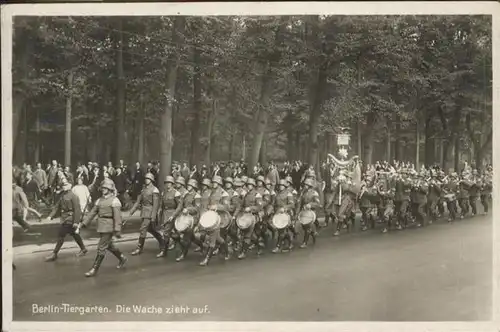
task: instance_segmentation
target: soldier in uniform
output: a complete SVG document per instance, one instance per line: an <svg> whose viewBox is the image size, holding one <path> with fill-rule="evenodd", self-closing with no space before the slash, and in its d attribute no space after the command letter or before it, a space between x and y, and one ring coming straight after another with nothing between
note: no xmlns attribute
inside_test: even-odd
<svg viewBox="0 0 500 332"><path fill-rule="evenodd" d="M286 190L291 193L292 193L295 204L297 204L298 200L298 193L295 189L293 185L293 179L291 176L287 176L285 180L286 180ZM289 250L293 250L293 243L295 238L297 238L298 234L294 224L293 222L292 224L289 229L289 230L292 234L292 238L290 242ZM296 205L293 210L295 211L296 207Z"/></svg>
<svg viewBox="0 0 500 332"><path fill-rule="evenodd" d="M253 178L249 178L246 183L248 192L244 196L242 203L237 209L233 217L234 220L240 216L240 212L251 213L256 217L254 218L259 218L259 213L262 209L263 202L261 194L256 190L255 185L255 181ZM246 254L248 251L252 242L258 246L258 238L254 236L254 232L255 224L247 229L243 230L240 230L241 247L240 252L238 259L242 259L246 258Z"/></svg>
<svg viewBox="0 0 500 332"><path fill-rule="evenodd" d="M80 235L75 231L81 220L82 213L78 197L71 191L72 186L69 182L65 182L62 187L63 192L61 198L56 203L47 219L49 221L58 214L60 214L60 220L61 224L59 230L58 239L56 245L52 254L45 259L47 262L56 260L59 251L64 243L66 235L70 234L81 249L77 256L84 256L87 252L87 250Z"/></svg>
<svg viewBox="0 0 500 332"><path fill-rule="evenodd" d="M243 193L241 180L237 178L234 181L231 177L227 177L224 181L225 185L225 190L229 196L229 202L230 202L228 211L232 218L235 213L237 208L241 205L241 200L243 196L239 195ZM221 230L221 236L229 245L229 238L231 238L233 244L236 245L237 243L237 227L235 222L231 222L227 228ZM234 184L237 187L236 190L232 188Z"/></svg>
<svg viewBox="0 0 500 332"><path fill-rule="evenodd" d="M485 173L482 178L481 182L480 191L480 196L481 202L483 206L484 212L484 214L488 214L489 210L489 201L491 200L492 186L491 176L490 176L486 173Z"/></svg>
<svg viewBox="0 0 500 332"><path fill-rule="evenodd" d="M352 219L351 215L354 210L356 197L357 195L352 182L349 175L345 170L341 172L342 177L339 182L342 187L342 192L343 192L341 204L339 209L337 227L334 236L340 235L341 224L348 223L347 228L350 232Z"/></svg>
<svg viewBox="0 0 500 332"><path fill-rule="evenodd" d="M276 213L288 213L292 218L295 207L295 201L293 195L290 191L286 190L286 180L279 180L279 191L274 202L274 205ZM276 246L273 250L273 253L277 253L281 251L284 246L283 245L285 241L288 241L288 247L290 247L292 240L289 227L284 229L278 230L278 237L277 241Z"/></svg>
<svg viewBox="0 0 500 332"><path fill-rule="evenodd" d="M435 222L438 218L438 214L437 205L439 200L441 196L441 189L439 181L436 177L435 172L432 172L430 181L429 186L429 190L427 206L427 212L430 218L429 223Z"/></svg>
<svg viewBox="0 0 500 332"><path fill-rule="evenodd" d="M324 196L324 206L323 206L325 217L325 226L328 226L330 218L334 224L335 216L335 193L334 166L332 165L326 165L326 168L324 174L323 188Z"/></svg>
<svg viewBox="0 0 500 332"><path fill-rule="evenodd" d="M386 187L382 189L379 188L379 194L381 197L383 209L382 217L384 222L384 227L382 232L386 234L391 227L394 216L394 210L395 184L393 180L394 174L389 174L386 183Z"/></svg>
<svg viewBox="0 0 500 332"><path fill-rule="evenodd" d="M164 247L157 256L158 258L167 256L167 249L170 249L168 245L175 246L174 242L170 241L172 237L172 233L174 229L174 223L175 219L180 213L182 209L182 194L174 187L176 180L171 176L166 176L164 181L165 189L161 196L160 211L160 220L162 228Z"/></svg>
<svg viewBox="0 0 500 332"><path fill-rule="evenodd" d="M367 226L369 222L372 218L370 214L372 207L371 196L375 194L376 189L373 185L373 178L367 172L364 179L361 184L361 189L357 199L359 203L359 207L362 215L361 218L361 231L367 231Z"/></svg>
<svg viewBox="0 0 500 332"><path fill-rule="evenodd" d="M448 212L449 210L449 215L448 222L451 222L455 220L457 216L457 207L456 194L459 189L459 184L458 176L456 172L452 172L448 181L443 184L443 193L444 191Z"/></svg>
<svg viewBox="0 0 500 332"><path fill-rule="evenodd" d="M270 217L269 212L270 212L269 208L271 204L271 194L269 190L265 186L265 180L263 176L259 175L256 180L256 189L262 197L263 203L262 209L259 213L259 218L255 227L255 232L259 240L258 255L263 254L263 250L267 245L268 240L267 231ZM262 240L262 242L259 241Z"/></svg>
<svg viewBox="0 0 500 332"><path fill-rule="evenodd" d="M477 201L479 197L480 193L480 179L478 175L478 172L475 168L472 172L472 178L470 179L471 185L468 192L469 196L469 202L472 212L472 216L478 215L477 214Z"/></svg>
<svg viewBox="0 0 500 332"><path fill-rule="evenodd" d="M395 212L397 220L397 228L401 230L402 229L401 222L406 226L408 222L409 217L407 212L410 200L411 183L407 175L407 171L404 167L401 171L401 176L396 179L395 198Z"/></svg>
<svg viewBox="0 0 500 332"><path fill-rule="evenodd" d="M270 201L266 208L265 212L267 216L267 229L271 232L273 241L276 237L276 231L274 227L272 226L271 219L274 213L274 204L276 197L276 193L274 189L274 186L269 179L265 179L265 185L270 194ZM265 235L265 231L264 229L264 233ZM279 184L279 179L278 182Z"/></svg>
<svg viewBox="0 0 500 332"><path fill-rule="evenodd" d="M423 174L419 174L416 181L413 185L411 194L412 202L412 206L413 214L417 222L418 227L424 226L426 214L425 213L425 209L427 202L428 186L423 178Z"/></svg>
<svg viewBox="0 0 500 332"><path fill-rule="evenodd" d="M201 184L201 191L200 195L201 197L200 201L201 203L200 212L200 216L205 212L209 210L209 201L212 190L211 186L212 186L211 180L207 178L203 178ZM198 247L193 251L198 252L202 251L203 247Z"/></svg>
<svg viewBox="0 0 500 332"><path fill-rule="evenodd" d="M187 192L184 196L182 202L182 214L187 214L191 215L194 219L194 223L193 227L196 227L198 223L200 217L199 212L201 205L201 197L196 190L197 188L197 181L194 179L189 179L187 186ZM181 253L176 259L177 262L184 260L187 254L192 241L198 241L197 245L201 248L203 244L195 239L194 236L193 229L187 229L187 230L178 235L178 241L181 248Z"/></svg>
<svg viewBox="0 0 500 332"><path fill-rule="evenodd" d="M144 178L145 185L138 197L136 202L130 211L130 215L131 217L140 206L141 210L141 216L142 222L140 228L140 233L137 248L130 255L138 255L142 253L144 246L146 237L148 232L153 235L159 244L160 252L157 256L164 255L165 247L165 242L161 234L156 230L158 219L158 212L160 204L160 191L153 185L154 175L148 172Z"/></svg>
<svg viewBox="0 0 500 332"><path fill-rule="evenodd" d="M13 187L13 196L12 194L13 199L12 212L13 220L15 221L23 228L24 232L28 232L30 229L30 225L26 222L27 210L28 206L29 208L29 203L26 195L21 187L17 185L15 178L13 178L12 189Z"/></svg>
<svg viewBox="0 0 500 332"><path fill-rule="evenodd" d="M101 264L105 256L106 250L110 251L119 261L117 269L123 268L127 259L117 247L113 244L113 235L120 239L122 226L121 209L121 204L118 198L113 194L115 187L112 180L106 179L101 184L102 197L97 200L93 208L85 221L78 226L83 227L87 227L97 215L97 231L100 236L97 249L97 254L93 266L90 271L85 274L88 278L96 275Z"/></svg>
<svg viewBox="0 0 500 332"><path fill-rule="evenodd" d="M459 185L458 200L461 212L460 213L460 219L462 219L468 214L469 210L469 189L471 188L472 184L470 181L468 171L464 171L462 175L462 179L459 181Z"/></svg>
<svg viewBox="0 0 500 332"><path fill-rule="evenodd" d="M315 210L320 207L320 200L318 192L314 189L315 185L313 178L306 178L304 182L305 189L301 195L297 206L295 215L298 216L301 210ZM302 225L304 233L304 237L303 242L300 248L306 248L310 236L312 236L313 244L316 242L316 226L314 222L308 225Z"/></svg>
<svg viewBox="0 0 500 332"><path fill-rule="evenodd" d="M200 228L198 232L196 232L195 237L198 242L206 243L207 247L205 256L203 260L200 264L202 266L207 266L217 246L222 247L225 255L225 259L229 260L229 253L227 244L220 235L220 229L218 228L208 230ZM227 212L229 207L229 196L225 190L221 187L223 183L221 177L216 175L212 180L213 188L209 197L208 208L213 211L220 212L224 211Z"/></svg>

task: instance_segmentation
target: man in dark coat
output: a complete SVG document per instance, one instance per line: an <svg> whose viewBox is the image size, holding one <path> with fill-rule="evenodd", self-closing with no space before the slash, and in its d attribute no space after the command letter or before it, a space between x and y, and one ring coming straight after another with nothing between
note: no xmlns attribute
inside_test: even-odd
<svg viewBox="0 0 500 332"><path fill-rule="evenodd" d="M142 190L142 189L144 182L144 173L139 162L138 163L137 161L135 170L132 176L132 190L131 195L133 200L135 201Z"/></svg>

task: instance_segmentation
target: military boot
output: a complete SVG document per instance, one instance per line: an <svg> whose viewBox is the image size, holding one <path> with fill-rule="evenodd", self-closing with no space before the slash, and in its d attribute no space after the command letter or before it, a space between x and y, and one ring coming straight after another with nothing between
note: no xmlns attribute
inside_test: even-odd
<svg viewBox="0 0 500 332"><path fill-rule="evenodd" d="M90 271L85 274L86 277L94 277L97 273L104 258L104 255L97 255L93 266Z"/></svg>
<svg viewBox="0 0 500 332"><path fill-rule="evenodd" d="M142 253L145 242L145 238L139 238L138 247L130 254L134 256L136 255L140 255Z"/></svg>
<svg viewBox="0 0 500 332"><path fill-rule="evenodd" d="M246 258L246 253L248 249L248 244L244 242L243 242L241 246L241 251L239 255L238 254L238 259L241 259L239 260Z"/></svg>
<svg viewBox="0 0 500 332"><path fill-rule="evenodd" d="M307 248L307 244L309 239L310 233L310 231L306 231L304 235L304 239L302 245L301 244L300 248Z"/></svg>
<svg viewBox="0 0 500 332"><path fill-rule="evenodd" d="M77 257L81 257L85 256L88 252L88 250L87 249L83 249L78 253L76 255Z"/></svg>
<svg viewBox="0 0 500 332"><path fill-rule="evenodd" d="M231 256L228 243L226 242L221 246L223 246L224 254L224 258L226 261L230 259L231 257Z"/></svg>
<svg viewBox="0 0 500 332"><path fill-rule="evenodd" d="M122 269L128 260L128 258L122 254L121 254L119 259L119 263L116 268L118 269Z"/></svg>
<svg viewBox="0 0 500 332"><path fill-rule="evenodd" d="M209 247L207 250L207 251L206 255L204 259L199 265L202 266L207 266L213 254L214 250L214 248Z"/></svg>
<svg viewBox="0 0 500 332"><path fill-rule="evenodd" d="M50 256L46 257L45 260L47 262L51 262L57 260L57 253L53 252Z"/></svg>
<svg viewBox="0 0 500 332"><path fill-rule="evenodd" d="M180 256L176 258L176 262L180 262L184 260L187 255L189 247L189 244L186 244L181 246L181 252Z"/></svg>

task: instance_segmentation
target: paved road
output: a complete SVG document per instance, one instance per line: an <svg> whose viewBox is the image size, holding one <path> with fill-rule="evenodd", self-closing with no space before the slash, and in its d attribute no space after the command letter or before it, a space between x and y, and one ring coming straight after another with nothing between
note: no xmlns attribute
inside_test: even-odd
<svg viewBox="0 0 500 332"><path fill-rule="evenodd" d="M162 261L155 258L157 250L155 242L147 242L144 255L130 258L128 268L122 271L115 270L116 259L108 255L97 278L83 278L93 261L94 251L86 257L78 259L66 251L56 263L44 263L42 254L20 256L15 258L18 268L14 273L14 320L73 321L110 321L114 320L147 321L181 320L302 321L451 321L490 320L492 299L492 218L480 216L451 224L441 223L421 229L413 229L385 234L373 231L331 238L331 230L323 231L315 247L282 254L267 254L261 257L252 256L245 261L231 260L226 262L217 256L206 269L197 265L201 257L194 253L184 263L175 263L173 255ZM60 305L64 303L87 307L97 305L105 307L110 311L106 314L95 313L83 314L76 313L32 314L33 305ZM163 313L135 314L116 313L116 305L132 306L137 305L162 307ZM175 306L189 308L189 313L172 314L166 309ZM120 243L120 248L131 251L135 243Z"/></svg>

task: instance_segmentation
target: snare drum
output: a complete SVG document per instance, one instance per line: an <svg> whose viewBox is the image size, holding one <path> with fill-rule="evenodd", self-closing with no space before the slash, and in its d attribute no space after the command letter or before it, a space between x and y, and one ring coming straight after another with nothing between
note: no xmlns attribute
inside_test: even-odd
<svg viewBox="0 0 500 332"><path fill-rule="evenodd" d="M245 230L249 228L254 225L256 221L255 216L251 213L244 213L238 217L236 221L237 226L242 230Z"/></svg>
<svg viewBox="0 0 500 332"><path fill-rule="evenodd" d="M291 216L285 213L278 213L274 215L272 219L272 224L275 228L279 230L284 229L289 226L291 222Z"/></svg>
<svg viewBox="0 0 500 332"><path fill-rule="evenodd" d="M183 214L176 218L175 223L174 225L176 230L181 233L192 228L194 223L194 219L191 215L187 214Z"/></svg>
<svg viewBox="0 0 500 332"><path fill-rule="evenodd" d="M316 220L316 215L314 211L310 210L304 210L299 213L298 218L299 222L303 225L308 225L312 223Z"/></svg>
<svg viewBox="0 0 500 332"><path fill-rule="evenodd" d="M231 224L232 218L230 214L226 211L221 211L220 213L219 211L220 220L221 218L220 227L221 229L225 229L229 227Z"/></svg>
<svg viewBox="0 0 500 332"><path fill-rule="evenodd" d="M218 213L214 211L206 211L201 215L200 219L199 224L203 229L208 230L208 231L217 229L220 224L221 220L221 219Z"/></svg>

